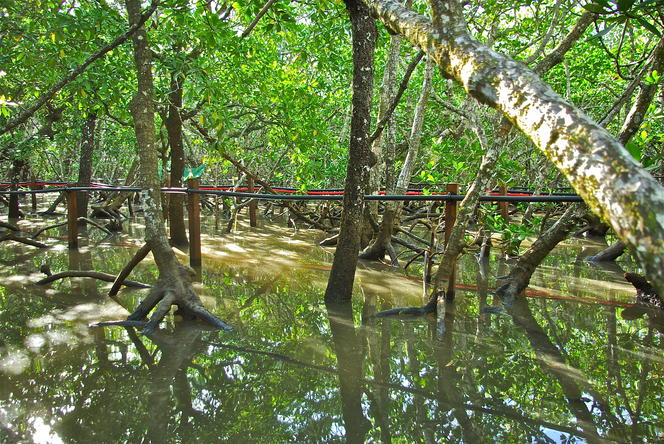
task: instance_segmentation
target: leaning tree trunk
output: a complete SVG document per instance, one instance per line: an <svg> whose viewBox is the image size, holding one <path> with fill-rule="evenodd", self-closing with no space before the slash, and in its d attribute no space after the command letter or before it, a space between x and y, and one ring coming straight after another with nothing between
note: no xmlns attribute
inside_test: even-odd
<svg viewBox="0 0 664 444"><path fill-rule="evenodd" d="M577 223L577 217L578 205L572 204L560 218L550 228L540 235L530 248L520 255L516 263L511 270L506 283L496 290L496 294L509 299L518 295L528 286L531 277L537 267L553 249L557 245L567 237Z"/></svg>
<svg viewBox="0 0 664 444"><path fill-rule="evenodd" d="M164 225L161 207L161 198L160 181L158 175L158 151L154 127L153 83L151 64L152 54L149 47L145 27L141 26L132 36L135 63L137 71L138 89L130 105L136 134L138 154L140 159L140 174L139 183L142 189L142 198L145 208L145 240L149 244L159 271L159 278L156 284L134 313L129 316L128 321L143 320L153 308L157 307L151 318L146 324L143 330L146 334L152 332L169 311L172 305L177 305L183 314L201 318L218 328L231 329L228 325L208 312L203 306L191 283L192 270L180 264L169 244ZM141 19L140 0L125 0L131 26L137 23Z"/></svg>
<svg viewBox="0 0 664 444"><path fill-rule="evenodd" d="M622 241L618 241L594 255L585 259L593 262L609 262L614 261L624 253L626 246Z"/></svg>
<svg viewBox="0 0 664 444"><path fill-rule="evenodd" d="M89 187L91 184L93 155L95 143L95 130L97 118L97 113L94 111L89 111L82 125L82 130L78 177L77 184L78 187ZM87 217L89 196L89 192L77 192L77 214L79 218L83 217Z"/></svg>
<svg viewBox="0 0 664 444"><path fill-rule="evenodd" d="M496 140L492 142L491 146L488 146L485 135L480 127L481 123L476 119L471 123L481 145L485 150L477 175L460 204L455 224L452 230L436 273L433 292L430 297L429 306L436 300L442 300L443 295L449 299L454 298L453 294L445 295L458 258L466 244L464 238L467 227L472 218L479 201L480 195L487 187L493 175L495 164L498 158L501 142L509 131L509 126L504 122Z"/></svg>
<svg viewBox="0 0 664 444"><path fill-rule="evenodd" d="M641 85L637 98L630 110L617 137L621 143L626 144L634 135L640 127L644 119L648 109L656 93L658 86L655 82ZM625 246L624 242L620 241L588 259L594 261L614 261L623 254L625 250ZM652 54L652 63L650 66L650 71L664 72L664 38L661 38Z"/></svg>
<svg viewBox="0 0 664 444"><path fill-rule="evenodd" d="M368 9L360 0L345 0L350 17L352 29L353 53L353 112L351 120L351 131L348 163L343 202L343 210L339 238L324 298L328 302L338 302L351 300L352 290L360 245L361 225L364 206L364 194L367 187L369 171L375 160L371 153L369 141L369 132L371 120L370 108L373 89L374 51L377 29L374 19L370 17Z"/></svg>
<svg viewBox="0 0 664 444"><path fill-rule="evenodd" d="M632 249L658 291L664 294L664 195L664 188L629 155L620 142L579 110L556 93L531 70L508 57L485 46L467 33L458 1L431 0L435 15L442 26L436 28L429 19L405 8L395 0L363 0L386 26L422 48L435 59L445 75L458 81L468 93L481 102L497 109L525 134L554 164L565 176L591 209L610 224L620 238Z"/></svg>
<svg viewBox="0 0 664 444"><path fill-rule="evenodd" d="M116 193L111 193L105 201L103 205L92 205L92 216L102 218L122 218L120 211L124 202L133 197L134 192L129 192L124 191ZM125 181L125 186L131 186L135 184L139 166L139 162L135 160L131 165L127 174Z"/></svg>

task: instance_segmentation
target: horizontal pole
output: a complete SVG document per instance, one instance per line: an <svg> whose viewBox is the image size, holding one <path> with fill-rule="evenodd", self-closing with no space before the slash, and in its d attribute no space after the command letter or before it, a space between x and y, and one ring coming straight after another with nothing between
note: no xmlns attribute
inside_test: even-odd
<svg viewBox="0 0 664 444"><path fill-rule="evenodd" d="M162 188L163 192L215 195L249 198L261 200L280 200L317 201L334 201L343 200L343 194L320 194L310 195L288 194L267 194L201 189L169 188ZM493 202L583 202L579 195L562 194L505 196L501 195L485 195L480 197L480 201ZM461 201L466 195L430 194L432 195L366 195L363 199L371 201L436 201L440 202ZM38 190L12 191L0 191L0 195L17 195L78 191L102 191L135 192L141 191L141 187L60 187Z"/></svg>
<svg viewBox="0 0 664 444"><path fill-rule="evenodd" d="M283 195L250 193L242 192L222 191L194 189L187 189L188 193L219 195L231 197L242 197L263 200L285 200L316 201L343 200L343 195ZM512 202L582 202L581 196L540 195L522 196L501 196L485 195L480 197L480 201L497 202L503 201ZM447 195L437 194L435 195L365 195L363 199L373 201L461 201L466 195Z"/></svg>

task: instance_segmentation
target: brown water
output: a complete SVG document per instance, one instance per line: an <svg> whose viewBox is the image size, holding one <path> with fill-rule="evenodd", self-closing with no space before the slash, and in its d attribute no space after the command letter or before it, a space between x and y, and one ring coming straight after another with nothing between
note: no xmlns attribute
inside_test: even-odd
<svg viewBox="0 0 664 444"><path fill-rule="evenodd" d="M44 251L8 242L0 247L0 441L49 443L280 442L653 442L664 438L664 358L661 319L650 313L628 320L634 293L617 271L603 271L576 260L602 247L574 240L559 248L538 271L527 297L506 308L482 308L503 305L488 292L509 269L495 260L481 268L470 255L460 265L457 297L438 322L434 317L361 321L363 316L385 308L422 303L422 282L384 265L361 264L352 309L322 305L332 250L315 246L323 234L273 226L250 230L245 225L234 235L208 235L204 240L203 282L198 290L209 309L236 328L231 334L200 330L197 326L171 322L149 339L124 328L87 328L94 321L123 318L144 294L140 291L124 291L116 302L104 296L110 284L82 279L69 279L44 287L36 286L41 264L49 264L54 272L75 268L117 273L140 244L141 224L134 224L127 233L99 243L100 235L92 231L89 246L76 253L68 251L63 240L47 238L54 248ZM146 260L130 277L135 280L154 283L155 267Z"/></svg>

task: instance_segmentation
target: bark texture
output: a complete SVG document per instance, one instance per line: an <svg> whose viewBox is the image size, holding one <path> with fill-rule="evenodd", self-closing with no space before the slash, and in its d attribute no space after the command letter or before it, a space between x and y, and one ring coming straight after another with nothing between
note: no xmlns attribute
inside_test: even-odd
<svg viewBox="0 0 664 444"><path fill-rule="evenodd" d="M376 162L370 150L369 133L371 118L370 111L373 88L374 52L377 30L376 25L367 8L360 0L347 0L346 5L351 19L353 47L353 104L348 165L344 191L343 208L339 238L325 294L325 300L329 302L350 301L352 294L352 290L360 245L361 223L364 207L364 194L368 183L370 167Z"/></svg>
<svg viewBox="0 0 664 444"><path fill-rule="evenodd" d="M619 141L556 93L530 69L506 56L490 49L468 35L459 14L458 2L454 1L439 5L440 1L433 0L431 4L439 6L437 20L441 23L436 28L430 19L407 9L394 0L364 0L375 16L394 32L400 33L413 44L419 46L435 59L445 75L458 81L469 94L481 102L497 109L532 140L535 144L567 178L591 209L610 224L620 238L632 249L656 288L664 293L664 188L632 158Z"/></svg>

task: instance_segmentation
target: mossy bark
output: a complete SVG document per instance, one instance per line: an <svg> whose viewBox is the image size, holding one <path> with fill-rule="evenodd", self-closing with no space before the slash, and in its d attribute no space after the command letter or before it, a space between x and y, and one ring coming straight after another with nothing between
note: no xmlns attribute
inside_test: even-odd
<svg viewBox="0 0 664 444"><path fill-rule="evenodd" d="M402 35L413 44L419 46L435 59L445 75L459 82L468 93L479 101L498 110L526 135L566 177L594 213L609 223L618 235L633 251L654 285L660 292L664 292L664 188L630 156L620 142L582 112L557 94L531 70L507 56L490 49L469 35L465 28L458 3L432 0L432 4L438 7L437 19L441 26L435 26L430 19L405 8L395 0L363 0L377 17L392 31Z"/></svg>

